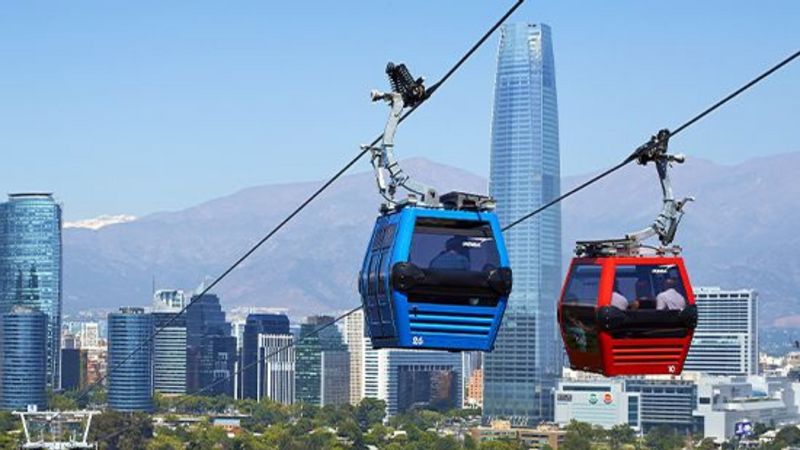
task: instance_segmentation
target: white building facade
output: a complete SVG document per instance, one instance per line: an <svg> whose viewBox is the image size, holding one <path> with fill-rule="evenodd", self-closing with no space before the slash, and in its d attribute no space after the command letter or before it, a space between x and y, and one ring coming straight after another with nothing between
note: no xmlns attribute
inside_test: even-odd
<svg viewBox="0 0 800 450"><path fill-rule="evenodd" d="M295 348L292 344L294 337L290 334L259 334L259 364L263 364L262 370L255 371L258 377L257 384L257 398L267 398L283 404L293 404L295 400Z"/></svg>
<svg viewBox="0 0 800 450"><path fill-rule="evenodd" d="M626 424L638 431L641 423L640 398L640 393L625 392L625 381L617 379L605 379L594 381L559 381L555 396L555 422L562 426L567 425L572 419L609 429L616 425Z"/></svg>
<svg viewBox="0 0 800 450"><path fill-rule="evenodd" d="M757 292L748 289L734 290L727 290L716 287L696 287L694 291L698 310L698 323L685 365L684 370L707 374L732 376L739 375L754 375L759 373L758 351L759 347L758 334L758 315Z"/></svg>

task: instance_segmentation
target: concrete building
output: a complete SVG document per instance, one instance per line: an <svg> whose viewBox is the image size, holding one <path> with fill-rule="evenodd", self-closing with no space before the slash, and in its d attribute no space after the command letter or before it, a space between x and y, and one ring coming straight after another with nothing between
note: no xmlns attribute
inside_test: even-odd
<svg viewBox="0 0 800 450"><path fill-rule="evenodd" d="M363 311L359 310L345 318L344 323L344 340L349 353L350 395L349 402L354 405L358 404L365 396L364 381L364 370L365 348L365 328Z"/></svg>
<svg viewBox="0 0 800 450"><path fill-rule="evenodd" d="M685 371L693 371L716 375L754 375L759 373L758 355L759 353L757 292L749 289L727 290L716 287L696 287L694 291L698 310L698 323L684 368Z"/></svg>
<svg viewBox="0 0 800 450"><path fill-rule="evenodd" d="M680 379L639 378L625 380L625 391L629 393L637 393L641 396L639 401L640 413L640 424L642 431L646 432L653 428L664 425L687 434L692 432L695 427L693 412L697 405L697 387L693 381Z"/></svg>
<svg viewBox="0 0 800 450"><path fill-rule="evenodd" d="M467 395L465 401L465 406L472 407L481 408L483 404L483 384L484 380L483 373L483 369L479 368L474 370L468 380L467 389Z"/></svg>
<svg viewBox="0 0 800 450"><path fill-rule="evenodd" d="M555 396L555 422L562 426L567 425L572 419L609 429L616 425L626 424L637 431L641 425L640 392L626 392L625 380L619 379L606 379L594 381L559 381Z"/></svg>
<svg viewBox="0 0 800 450"><path fill-rule="evenodd" d="M556 304L561 284L561 211L558 204L541 213L537 219L522 223L505 234L509 259L514 270L514 285L493 352L486 354L484 369L484 417L488 420L503 418L510 420L517 426L528 426L553 419L553 393L562 368L562 346L556 328ZM554 59L551 28L544 24L508 23L501 28L494 91L494 105L491 128L491 148L490 193L498 202L497 214L501 223L507 224L553 199L560 194L560 168L558 118Z"/></svg>
<svg viewBox="0 0 800 450"><path fill-rule="evenodd" d="M759 423L772 427L781 427L799 422L797 399L797 383L791 383L787 378L770 378L754 376L748 377L724 377L702 376L697 380L698 392L698 404L695 413L698 430L702 430L704 437L714 439L718 444L733 438L736 424L742 422Z"/></svg>
<svg viewBox="0 0 800 450"><path fill-rule="evenodd" d="M257 390L255 394L258 400L265 398L284 404L294 404L296 395L295 390L296 355L295 348L292 344L294 340L293 334L260 334L258 347L259 359L256 384Z"/></svg>

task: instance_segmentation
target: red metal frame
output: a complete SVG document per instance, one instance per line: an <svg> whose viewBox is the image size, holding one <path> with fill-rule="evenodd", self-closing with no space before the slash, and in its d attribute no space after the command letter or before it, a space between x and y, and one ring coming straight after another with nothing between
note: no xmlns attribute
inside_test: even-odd
<svg viewBox="0 0 800 450"><path fill-rule="evenodd" d="M677 338L613 338L609 332L597 330L599 352L584 352L569 348L562 313L565 292L569 279L567 278L563 285L558 307L558 317L563 341L573 369L583 370L602 374L606 376L664 374L675 375L680 374L695 330L690 330L685 337ZM574 258L567 273L572 273L573 267L578 264L599 266L602 268L596 308L610 305L615 272L618 265L659 265L674 264L678 268L686 293L687 305L695 305L695 299L689 278L682 258L674 256L665 257L655 256L625 257Z"/></svg>

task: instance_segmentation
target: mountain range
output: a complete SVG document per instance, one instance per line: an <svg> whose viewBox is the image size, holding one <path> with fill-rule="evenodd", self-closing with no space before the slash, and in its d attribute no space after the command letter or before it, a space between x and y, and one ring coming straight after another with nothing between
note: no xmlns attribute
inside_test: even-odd
<svg viewBox="0 0 800 450"><path fill-rule="evenodd" d="M88 221L92 227L78 225L64 229L64 309L69 311L149 304L153 287L192 289L223 271L322 183L312 182L255 186L179 211L157 213L124 220ZM755 159L736 165L722 165L694 158L672 170L676 196L693 195L697 200L689 205L676 240L682 245L693 284L729 288L755 288L759 293L761 324L768 326L795 326L800 324L800 262L794 253L800 248L800 192L795 170L800 164L800 152ZM359 302L355 281L379 203L371 171L344 176L231 274L214 290L222 296L224 306L286 307L293 317L350 308ZM656 169L631 165L562 203L565 265L575 240L617 237L648 225L662 207ZM405 160L404 169L413 176L440 189L487 192L487 179L466 171L424 159ZM563 178L564 191L595 174Z"/></svg>

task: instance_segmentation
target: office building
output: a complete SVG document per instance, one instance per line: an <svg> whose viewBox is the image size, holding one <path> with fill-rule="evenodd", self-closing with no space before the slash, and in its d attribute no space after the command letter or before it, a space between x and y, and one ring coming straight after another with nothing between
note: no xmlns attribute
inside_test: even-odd
<svg viewBox="0 0 800 450"><path fill-rule="evenodd" d="M555 422L562 426L569 424L573 420L583 422L609 429L617 425L628 425L637 431L640 426L640 394L635 392L626 392L624 379L604 379L595 381L559 381L555 396Z"/></svg>
<svg viewBox="0 0 800 450"><path fill-rule="evenodd" d="M316 333L312 333L317 329L333 322L334 318L327 316L309 316L300 329L300 336L309 336L296 344L296 364L295 385L297 402L320 406L346 404L350 401L349 388L349 370L350 364L349 357L340 332L335 326L329 326Z"/></svg>
<svg viewBox="0 0 800 450"><path fill-rule="evenodd" d="M647 432L651 429L660 426L666 426L686 434L691 433L694 428L693 412L697 405L697 387L693 381L682 379L628 379L625 383L626 393L639 393L640 425L643 432Z"/></svg>
<svg viewBox="0 0 800 450"><path fill-rule="evenodd" d="M353 406L357 404L365 397L364 388L364 368L365 346L368 342L365 338L365 327L363 311L359 310L350 315L344 319L344 339L349 353L350 393L350 402Z"/></svg>
<svg viewBox="0 0 800 450"><path fill-rule="evenodd" d="M228 375L234 374L237 357L236 338L232 336L230 323L226 322L225 312L222 310L219 297L214 294L206 294L202 296L193 295L191 300L192 306L186 310L187 354L187 372L186 387L188 393L196 393L200 392L205 395L214 395L202 390L205 386L223 376L227 371ZM209 391L223 393L233 396L234 379L218 381ZM229 337L232 343L228 342Z"/></svg>
<svg viewBox="0 0 800 450"><path fill-rule="evenodd" d="M562 345L556 329L556 307L561 281L561 210L556 204L539 214L536 219L519 224L505 234L509 259L514 271L514 286L494 350L486 355L484 366L484 417L488 422L499 417L509 420L516 426L526 426L553 419L553 393L562 368ZM495 82L491 140L490 194L497 200L497 213L502 225L507 224L555 198L560 194L560 171L557 103L553 47L550 27L544 24L505 24L501 30Z"/></svg>
<svg viewBox="0 0 800 450"><path fill-rule="evenodd" d="M753 376L745 377L728 377L701 375L697 380L698 405L695 413L697 433L720 444L735 437L735 430L738 423L749 422L753 424L759 423L779 428L798 423L797 395L795 388L799 385L785 378L778 378Z"/></svg>
<svg viewBox="0 0 800 450"><path fill-rule="evenodd" d="M43 312L47 316L46 381L48 388L55 389L59 388L62 293L62 248L61 237L62 215L61 207L49 193L11 193L7 202L0 204L0 314L9 312L16 304Z"/></svg>
<svg viewBox="0 0 800 450"><path fill-rule="evenodd" d="M698 322L684 368L685 371L693 371L716 375L754 375L759 373L758 356L759 352L757 292L748 289L734 290L725 290L718 287L696 287L694 291L698 310Z"/></svg>
<svg viewBox="0 0 800 450"><path fill-rule="evenodd" d="M153 339L153 375L154 391L169 395L180 395L186 393L187 366L187 344L186 317L175 312L155 311L151 313L155 329L162 329Z"/></svg>
<svg viewBox="0 0 800 450"><path fill-rule="evenodd" d="M472 373L467 382L467 394L465 404L468 407L482 408L483 404L483 369L475 369Z"/></svg>
<svg viewBox="0 0 800 450"><path fill-rule="evenodd" d="M161 330L153 339L153 375L154 391L168 395L180 395L186 393L187 366L187 337L186 316L180 313L186 305L185 295L182 290L165 289L154 292L152 315L154 327Z"/></svg>
<svg viewBox="0 0 800 450"><path fill-rule="evenodd" d="M122 412L152 411L154 406L153 401L153 345L149 339L153 329L152 315L145 313L143 308L123 307L116 313L108 314L108 364L110 371L107 379L108 387L107 396L109 409Z"/></svg>
<svg viewBox="0 0 800 450"><path fill-rule="evenodd" d="M45 409L47 400L46 396L48 328L47 324L48 316L39 310L21 306L14 306L0 317L2 328L0 332L0 347L2 351L1 369L2 374L0 390L0 406L5 410L18 410L25 411L30 404L40 409Z"/></svg>
<svg viewBox="0 0 800 450"><path fill-rule="evenodd" d="M366 396L383 400L387 406L387 414L395 415L417 407L445 410L464 407L462 359L461 353L421 350L380 349L382 350L366 350L365 355L365 388Z"/></svg>
<svg viewBox="0 0 800 450"><path fill-rule="evenodd" d="M257 390L255 394L257 399L267 398L273 401L285 404L293 404L295 400L295 379L296 373L295 369L296 359L295 348L292 344L295 338L290 334L260 334L258 349L259 359L255 373L258 377L256 384Z"/></svg>
<svg viewBox="0 0 800 450"><path fill-rule="evenodd" d="M186 305L186 299L185 294L182 290L168 289L164 289L155 291L153 298L153 311L178 312L182 310Z"/></svg>
<svg viewBox="0 0 800 450"><path fill-rule="evenodd" d="M90 348L96 348L101 346L100 342L101 342L99 322L83 322L80 326L80 330L77 336L80 349L81 348L87 349Z"/></svg>
<svg viewBox="0 0 800 450"><path fill-rule="evenodd" d="M248 315L245 324L242 339L242 364L241 368L242 378L242 397L259 400L265 396L272 399L288 404L293 403L294 386L294 349L279 354L271 355L283 346L291 343L293 339L290 333L290 323L287 315L279 314L258 313ZM270 393L280 396L280 400L270 395Z"/></svg>
<svg viewBox="0 0 800 450"><path fill-rule="evenodd" d="M223 395L230 397L234 396L234 377L237 357L236 338L232 336L212 335L204 338L201 345L199 366L198 387L193 393L198 395L215 396Z"/></svg>
<svg viewBox="0 0 800 450"><path fill-rule="evenodd" d="M86 385L88 362L88 350L72 348L65 348L61 350L61 389L66 391L83 389Z"/></svg>

